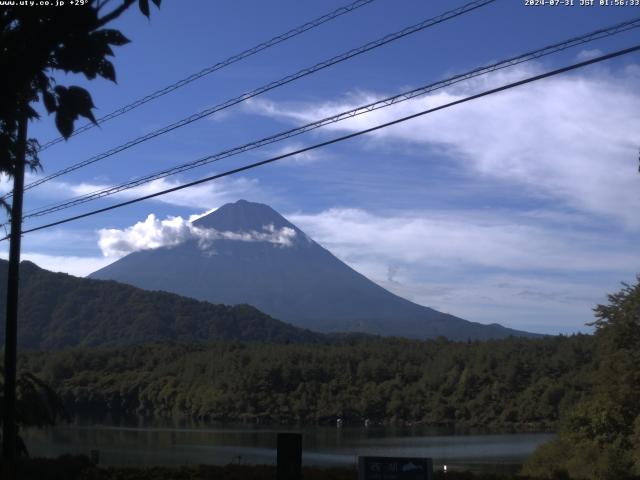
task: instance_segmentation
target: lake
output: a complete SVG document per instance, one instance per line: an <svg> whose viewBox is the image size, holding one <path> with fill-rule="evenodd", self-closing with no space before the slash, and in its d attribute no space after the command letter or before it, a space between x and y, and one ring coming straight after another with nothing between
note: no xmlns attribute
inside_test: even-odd
<svg viewBox="0 0 640 480"><path fill-rule="evenodd" d="M42 430L30 429L23 432L23 437L32 456L57 456L64 453L87 454L94 449L100 451L100 463L104 465L182 465L244 463L253 464L275 464L276 452L276 433L281 432L298 432L303 434L303 464L325 466L355 466L357 455L377 455L431 457L437 467L446 464L449 469L464 468L478 471L513 472L538 445L553 438L553 434L543 433L492 434L444 434L420 428L350 427L261 428L244 426L234 427L127 427L62 425Z"/></svg>

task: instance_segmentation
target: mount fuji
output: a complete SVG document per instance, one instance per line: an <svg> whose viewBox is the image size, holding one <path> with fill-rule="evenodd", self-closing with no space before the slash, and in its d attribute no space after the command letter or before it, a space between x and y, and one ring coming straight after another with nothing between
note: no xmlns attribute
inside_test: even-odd
<svg viewBox="0 0 640 480"><path fill-rule="evenodd" d="M218 304L249 304L278 319L298 326L322 332L360 332L425 339L442 336L452 340L480 340L519 336L538 336L493 324L488 325L468 321L401 298L373 282L344 263L267 205L241 200L224 206L190 224L192 234L179 245L136 251L89 275L95 279L115 280L149 290L162 290Z"/></svg>

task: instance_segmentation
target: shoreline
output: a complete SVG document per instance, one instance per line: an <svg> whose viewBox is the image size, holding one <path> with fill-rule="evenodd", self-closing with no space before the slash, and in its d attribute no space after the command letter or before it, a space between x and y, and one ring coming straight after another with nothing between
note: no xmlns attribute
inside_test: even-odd
<svg viewBox="0 0 640 480"><path fill-rule="evenodd" d="M29 450L35 456L53 457L64 454L87 455L97 449L101 464L122 466L173 467L202 464L223 465L230 463L254 465L274 465L276 460L276 434L292 429L255 428L247 427L219 429L149 427L87 426L62 425L44 430L31 428L23 437ZM519 469L536 447L552 438L551 434L510 434L446 435L403 429L350 428L320 427L297 432L303 434L303 464L325 468L355 466L357 456L371 456L384 455L406 457L432 457L436 465L446 464L451 467L477 472L512 473Z"/></svg>
<svg viewBox="0 0 640 480"><path fill-rule="evenodd" d="M150 478L161 480L235 480L241 479L274 480L276 472L276 465L240 465L236 464L218 465L185 465L173 467L106 467L92 463L88 457L66 455L54 459L38 458L23 460L20 464L20 474L25 478L37 478L43 480L52 480L62 478L69 480L83 480L89 478L97 480L146 480ZM525 477L517 476L517 472L491 473L474 472L467 470L459 470L448 467L446 472L434 466L434 480L526 480ZM302 475L303 480L357 480L357 471L356 466L332 467L302 466Z"/></svg>

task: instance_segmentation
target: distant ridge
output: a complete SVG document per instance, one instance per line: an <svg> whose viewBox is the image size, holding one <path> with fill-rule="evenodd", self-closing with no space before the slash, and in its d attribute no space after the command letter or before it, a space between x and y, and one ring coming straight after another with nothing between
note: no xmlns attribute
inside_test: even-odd
<svg viewBox="0 0 640 480"><path fill-rule="evenodd" d="M240 200L226 205L194 222L195 227L217 233L216 239L207 242L194 238L176 246L135 252L91 274L90 278L115 280L150 290L164 290L214 303L235 304L248 303L274 317L297 326L323 332L347 331L425 339L442 336L454 340L505 338L509 336L538 336L529 333L506 328L497 324L486 325L472 322L413 303L382 288L345 264L270 207L266 205Z"/></svg>
<svg viewBox="0 0 640 480"><path fill-rule="evenodd" d="M226 340L231 341L261 341L287 343L312 343L326 340L322 335L292 326L272 318L249 305L226 306L212 304L164 292L151 292L112 281L91 280L45 270L25 260L21 265L18 341L21 348L50 350L74 347L117 346L157 341L199 342ZM0 259L0 319L5 323L7 262ZM4 341L4 327L0 331L0 339Z"/></svg>

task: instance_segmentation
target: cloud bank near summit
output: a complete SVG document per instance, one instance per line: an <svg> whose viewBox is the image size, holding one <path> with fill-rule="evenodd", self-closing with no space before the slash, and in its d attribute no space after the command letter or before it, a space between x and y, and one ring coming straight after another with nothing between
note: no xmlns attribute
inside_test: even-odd
<svg viewBox="0 0 640 480"><path fill-rule="evenodd" d="M197 215L192 215L187 219L180 216L170 216L163 220L159 219L153 214L149 214L145 220L123 229L101 229L97 232L99 236L98 245L104 257L119 258L136 251L166 247L173 247L190 240L197 240L199 247L204 250L210 248L215 240L230 240L248 242L266 242L283 247L291 247L297 231L287 226L277 230L272 224L264 225L261 231L234 232L228 231L220 231L210 228L203 228L193 225L194 221L210 213L210 211Z"/></svg>

